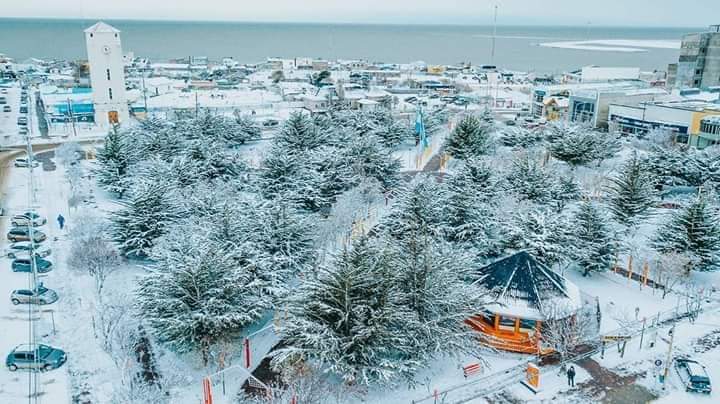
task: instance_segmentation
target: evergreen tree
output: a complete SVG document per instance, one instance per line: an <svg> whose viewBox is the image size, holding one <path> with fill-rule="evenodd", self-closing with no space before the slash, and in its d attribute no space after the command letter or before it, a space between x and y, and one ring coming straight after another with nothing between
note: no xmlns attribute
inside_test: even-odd
<svg viewBox="0 0 720 404"><path fill-rule="evenodd" d="M661 253L681 253L691 257L694 268L701 271L717 270L720 265L718 254L720 250L720 226L718 222L717 209L709 204L705 197L700 196L685 207L674 214L659 230L653 242L654 247Z"/></svg>
<svg viewBox="0 0 720 404"><path fill-rule="evenodd" d="M470 159L446 180L447 197L444 212L444 225L447 230L447 237L449 241L470 245L482 257L493 256L498 250L499 228L496 216L497 207L494 202L494 198L498 192L490 168L480 160Z"/></svg>
<svg viewBox="0 0 720 404"><path fill-rule="evenodd" d="M610 183L608 187L608 194L609 208L617 220L621 223L630 225L649 214L649 210L655 203L655 199L656 192L654 187L653 178L646 168L638 158L636 154L633 154L632 158L625 163L620 173L609 179Z"/></svg>
<svg viewBox="0 0 720 404"><path fill-rule="evenodd" d="M156 337L181 351L201 351L205 366L208 362L211 345L234 339L244 327L259 319L269 307L269 302L261 296L260 290L255 283L255 278L248 266L238 266L233 257L233 251L218 248L215 242L198 233L188 233L166 238L156 251L156 263L148 274L140 279L136 296L138 309Z"/></svg>
<svg viewBox="0 0 720 404"><path fill-rule="evenodd" d="M178 217L178 213L170 202L168 194L170 190L167 185L161 183L162 179L141 180L130 189L128 199L119 203L124 207L111 214L112 225L111 230L114 238L120 245L120 250L127 256L146 257L154 245L155 240L165 233L167 226Z"/></svg>
<svg viewBox="0 0 720 404"><path fill-rule="evenodd" d="M572 126L564 124L555 124L550 126L547 136L549 143L549 150L552 156L557 159L565 162L574 167L581 165L586 165L592 161L605 159L613 156L619 151L619 145L616 139L610 135L601 133L594 131L590 128L581 126Z"/></svg>
<svg viewBox="0 0 720 404"><path fill-rule="evenodd" d="M581 190L579 185L577 184L572 176L558 176L555 180L550 191L549 198L554 202L557 212L561 212L563 209L569 202L578 200L581 195Z"/></svg>
<svg viewBox="0 0 720 404"><path fill-rule="evenodd" d="M394 383L401 377L409 378L420 364L413 359L413 343L402 327L407 310L398 299L392 283L387 281L392 268L388 254L362 239L355 243L350 251L345 251L329 266L323 266L315 277L304 280L298 293L288 299L286 308L288 320L281 323L278 332L287 346L277 351L273 362L284 364L310 360L343 378L344 382L365 385Z"/></svg>
<svg viewBox="0 0 720 404"><path fill-rule="evenodd" d="M507 228L507 237L505 243L506 247L517 250L525 250L539 261L551 267L564 261L570 257L571 239L569 233L569 225L565 217L545 209L534 208L529 212L520 211L516 213Z"/></svg>
<svg viewBox="0 0 720 404"><path fill-rule="evenodd" d="M583 271L583 276L588 276L593 272L601 272L610 268L614 261L616 252L616 241L612 235L600 210L590 202L583 202L573 220L572 238L574 239L574 246L573 257L577 262Z"/></svg>
<svg viewBox="0 0 720 404"><path fill-rule="evenodd" d="M446 141L445 150L454 157L461 159L480 156L487 153L491 147L491 130L490 126L474 116L465 116L457 125Z"/></svg>
<svg viewBox="0 0 720 404"><path fill-rule="evenodd" d="M274 140L274 144L279 146L289 153L296 153L315 149L323 145L327 139L325 135L318 128L312 120L307 115L297 112L291 114L287 121L283 125L281 129Z"/></svg>
<svg viewBox="0 0 720 404"><path fill-rule="evenodd" d="M99 166L97 173L98 183L110 192L122 195L126 189L126 177L128 166L128 161L123 148L123 143L121 140L121 135L117 128L114 128L106 135L103 148L98 151L97 158Z"/></svg>
<svg viewBox="0 0 720 404"><path fill-rule="evenodd" d="M506 178L507 183L510 189L519 195L523 199L537 202L544 203L550 200L555 183L553 179L547 171L533 157L527 154L524 154L514 159Z"/></svg>
<svg viewBox="0 0 720 404"><path fill-rule="evenodd" d="M538 144L544 140L541 132L537 130L530 130L523 127L514 126L512 127L507 127L503 129L500 135L500 140L503 145L511 147L524 148L528 148Z"/></svg>

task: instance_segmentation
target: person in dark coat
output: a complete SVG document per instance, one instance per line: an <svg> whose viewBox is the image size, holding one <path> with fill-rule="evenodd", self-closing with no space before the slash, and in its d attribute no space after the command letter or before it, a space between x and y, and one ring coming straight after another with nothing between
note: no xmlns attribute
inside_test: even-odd
<svg viewBox="0 0 720 404"><path fill-rule="evenodd" d="M57 221L59 225L60 230L63 230L65 221L65 218L61 215L63 214L59 214L57 218Z"/></svg>
<svg viewBox="0 0 720 404"><path fill-rule="evenodd" d="M572 387L575 387L574 378L576 374L576 372L574 366L571 365L568 369L567 371L568 385Z"/></svg>

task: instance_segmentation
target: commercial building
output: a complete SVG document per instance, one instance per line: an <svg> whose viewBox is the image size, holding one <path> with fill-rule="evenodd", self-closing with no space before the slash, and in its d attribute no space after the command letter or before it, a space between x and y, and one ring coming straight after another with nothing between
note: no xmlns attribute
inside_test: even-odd
<svg viewBox="0 0 720 404"><path fill-rule="evenodd" d="M95 118L95 111L93 101L93 94L91 88L61 88L53 86L42 86L40 89L40 97L45 113L46 119L50 122L54 123L73 122L94 122Z"/></svg>
<svg viewBox="0 0 720 404"><path fill-rule="evenodd" d="M708 146L720 143L720 114L703 118L700 123L700 130L698 134L696 147L701 149Z"/></svg>
<svg viewBox="0 0 720 404"><path fill-rule="evenodd" d="M699 147L705 147L710 139L711 135L715 135L711 129L711 125L704 119L713 116L720 116L720 104L701 100L681 100L666 102L649 102L636 105L610 104L609 109L609 128L612 132L642 136L655 129L661 129L676 132L676 141ZM701 126L703 122L707 122L704 128L708 131L704 139L700 139Z"/></svg>
<svg viewBox="0 0 720 404"><path fill-rule="evenodd" d="M675 88L700 88L705 89L720 85L720 25L713 25L707 32L695 33L683 35L675 80ZM674 66L668 70L675 70Z"/></svg>
<svg viewBox="0 0 720 404"><path fill-rule="evenodd" d="M536 117L551 120L566 119L573 122L586 123L595 127L606 128L608 119L608 106L612 103L635 104L659 99L669 95L666 90L656 87L650 87L649 83L639 80L614 80L603 82L562 84L536 87L531 94L531 112Z"/></svg>

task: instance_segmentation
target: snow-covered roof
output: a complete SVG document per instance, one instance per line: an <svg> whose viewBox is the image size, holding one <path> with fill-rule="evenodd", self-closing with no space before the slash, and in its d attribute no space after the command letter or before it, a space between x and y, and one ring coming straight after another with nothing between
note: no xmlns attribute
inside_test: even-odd
<svg viewBox="0 0 720 404"><path fill-rule="evenodd" d="M100 21L88 28L83 32L88 33L119 33L121 32L117 29L104 22Z"/></svg>
<svg viewBox="0 0 720 404"><path fill-rule="evenodd" d="M496 313L524 318L542 320L547 316L543 314L550 311L555 315L559 315L558 308L561 312L577 310L581 305L581 299L579 290L576 285L538 261L525 251L521 251L515 254L497 261L480 269L481 277L477 282L490 290L495 301L485 308Z"/></svg>

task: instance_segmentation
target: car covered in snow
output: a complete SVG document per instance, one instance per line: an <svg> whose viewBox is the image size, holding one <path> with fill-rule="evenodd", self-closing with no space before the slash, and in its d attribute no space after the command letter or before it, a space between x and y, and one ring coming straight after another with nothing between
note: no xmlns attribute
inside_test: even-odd
<svg viewBox="0 0 720 404"><path fill-rule="evenodd" d="M33 371L47 371L59 368L67 361L67 355L63 350L42 344L35 345L25 344L16 347L9 353L6 359L6 366L11 371L15 371L19 369L23 369Z"/></svg>
<svg viewBox="0 0 720 404"><path fill-rule="evenodd" d="M14 290L11 294L10 298L13 305L26 304L31 304L46 305L54 303L58 300L58 295L54 290L46 288L41 283L35 290L25 289Z"/></svg>
<svg viewBox="0 0 720 404"><path fill-rule="evenodd" d="M712 390L709 376L704 365L694 360L686 358L675 358L675 368L685 387L686 391L691 392L696 392L710 394Z"/></svg>
<svg viewBox="0 0 720 404"><path fill-rule="evenodd" d="M21 168L25 168L30 167L30 163L28 159L24 158L16 158L14 162L15 167ZM38 161L33 161L32 164L33 167L38 167L39 165Z"/></svg>
<svg viewBox="0 0 720 404"><path fill-rule="evenodd" d="M7 234L8 240L13 242L24 241L30 241L30 229L26 225L21 227L14 227L9 230ZM38 230L33 230L33 239L35 243L39 243L46 240L47 236L42 232Z"/></svg>
<svg viewBox="0 0 720 404"><path fill-rule="evenodd" d="M21 272L28 273L32 272L32 260L28 257L20 257L13 260L11 267L13 272ZM37 273L47 273L51 271L53 266L51 262L42 258L36 257L35 256L34 261Z"/></svg>
<svg viewBox="0 0 720 404"><path fill-rule="evenodd" d="M27 241L12 243L4 250L4 255L9 258L13 259L19 256L27 256L31 247L31 243ZM34 245L34 249L35 255L44 258L50 255L52 251L50 248L39 245Z"/></svg>
<svg viewBox="0 0 720 404"><path fill-rule="evenodd" d="M11 218L11 224L14 226L28 226L31 222L34 227L45 225L47 223L47 219L34 212L26 212L21 214L15 215Z"/></svg>

